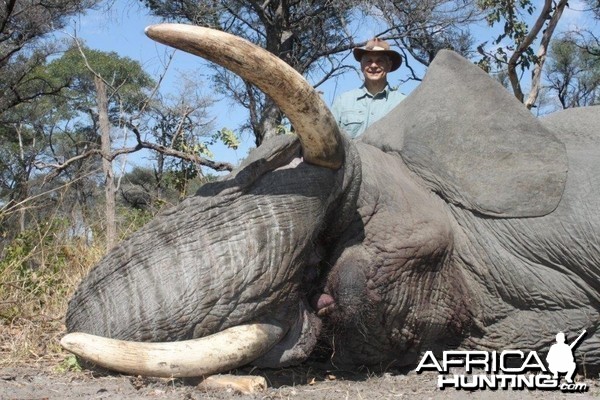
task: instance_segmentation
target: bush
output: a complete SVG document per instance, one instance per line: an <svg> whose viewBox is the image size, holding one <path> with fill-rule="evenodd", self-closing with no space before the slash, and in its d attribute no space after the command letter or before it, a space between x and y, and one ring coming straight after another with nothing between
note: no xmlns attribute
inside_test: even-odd
<svg viewBox="0 0 600 400"><path fill-rule="evenodd" d="M59 340L65 332L64 319L69 299L81 280L105 253L105 245L100 221L96 227L88 227L83 234L72 226L76 223L65 218L54 217L42 223L34 224L5 245L0 263L0 368L12 365L36 362L57 364L68 355L59 347ZM149 212L121 208L119 218L122 222L119 234L121 238L129 236L153 217Z"/></svg>

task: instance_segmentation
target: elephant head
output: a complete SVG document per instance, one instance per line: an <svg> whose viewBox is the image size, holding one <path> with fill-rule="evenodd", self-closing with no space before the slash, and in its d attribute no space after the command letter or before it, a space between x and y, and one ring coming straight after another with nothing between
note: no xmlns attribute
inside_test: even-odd
<svg viewBox="0 0 600 400"><path fill-rule="evenodd" d="M106 368L153 375L186 376L226 370L249 361L267 365L285 365L305 359L315 344L320 331L320 321L310 309L308 298L325 248L352 220L360 184L360 163L354 146L342 135L329 111L315 90L292 68L266 51L234 36L213 30L181 25L159 25L147 28L147 34L156 40L174 45L223 65L259 87L274 100L290 119L297 136L280 137L254 151L242 165L223 180L204 185L197 194L159 216L107 255L82 283L70 302L66 320L67 330L80 333L68 335L61 341L65 347ZM177 349L155 350L175 359L166 363L161 357L149 367L137 365L149 350L137 343L126 350L117 342L100 342L82 333L114 339L143 342L172 342ZM204 353L216 348L231 352L212 359ZM214 345L234 337L239 344ZM114 353L106 350L107 343L121 346ZM107 354L120 359L106 361ZM184 361L191 354L195 358L188 363ZM104 350L97 350L92 343L97 343ZM204 338L219 332L218 337Z"/></svg>
<svg viewBox="0 0 600 400"><path fill-rule="evenodd" d="M600 217L593 210L600 209L600 182L586 171L600 170L599 148L576 143L595 123L570 124L557 140L561 118L539 121L483 72L451 51L441 51L418 89L356 142L341 134L319 96L295 71L268 53L234 36L202 28L177 25L158 25L147 30L150 37L221 64L263 89L287 114L299 138L279 137L256 149L242 165L223 180L205 185L196 195L160 215L105 257L82 283L70 302L63 346L98 365L123 372L163 376L191 376L211 374L246 364L274 367L298 363L309 357L319 338L331 344L338 362L372 365L413 365L424 350L521 348L538 350L551 343L557 331L574 332L586 326L592 337L584 344L590 364L600 364L595 328L599 320ZM582 118L589 122L599 113L594 109Z"/></svg>

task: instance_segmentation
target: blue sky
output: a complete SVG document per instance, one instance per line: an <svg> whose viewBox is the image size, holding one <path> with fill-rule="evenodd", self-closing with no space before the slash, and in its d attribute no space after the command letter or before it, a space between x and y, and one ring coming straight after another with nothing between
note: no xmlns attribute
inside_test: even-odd
<svg viewBox="0 0 600 400"><path fill-rule="evenodd" d="M84 40L87 46L93 49L109 52L115 52L122 56L126 56L138 61L149 74L156 78L163 73L168 54L174 52L171 48L155 42L144 35L144 27L161 21L148 15L144 9L127 0L117 0L110 10L102 9L95 11L90 11L84 16L73 19L64 36L72 35ZM161 91L176 90L182 83L182 75L190 74L194 76L207 77L210 72L210 65L199 58L176 50L175 54L162 84ZM209 111L218 118L215 124L216 130L225 127L235 129L243 122L244 113L232 106L227 101L221 100ZM249 149L254 146L253 139L246 134L242 139L242 146L236 152L221 145L212 146L211 150L215 155L215 160L237 163L246 156ZM139 154L130 158L127 162L133 165L144 164L148 154ZM204 92L208 95L213 95L207 79Z"/></svg>
<svg viewBox="0 0 600 400"><path fill-rule="evenodd" d="M161 22L156 18L149 16L145 9L130 0L116 0L110 9L101 8L96 11L89 11L86 15L72 19L70 26L64 35L73 35L84 41L89 48L104 51L114 51L120 55L129 57L140 62L144 69L154 77L158 77L163 71L167 53L174 51L163 45L156 43L145 36L144 29L148 25ZM199 58L177 50L163 84L163 89L176 88L182 73L206 78L205 93L212 94L208 77L211 71L211 66ZM246 120L247 114L246 110L233 106L227 99L223 99L215 105L211 111L216 117L215 129L227 128L236 129ZM350 71L336 81L329 82L319 87L327 103L331 104L334 98L342 92L359 86L361 82L360 76ZM246 156L250 148L254 147L254 138L247 134L241 137L242 146L235 152L220 145L211 147L216 160L237 163ZM363 35L365 39L384 29L383 26L370 25ZM392 84L397 85L402 77L400 71L389 77ZM131 157L128 163L139 164L144 162L143 158ZM413 89L407 86L400 88L406 93ZM354 64L354 60L350 57L347 62Z"/></svg>
<svg viewBox="0 0 600 400"><path fill-rule="evenodd" d="M115 0L111 8L88 12L85 16L73 18L65 34L75 35L85 41L88 47L103 51L113 51L138 61L149 74L156 77L163 71L167 53L173 50L154 42L145 36L144 27L159 22L156 18L149 16L145 9L133 0ZM208 79L212 66L196 57L177 50L162 87L175 90L183 73L205 78L206 84L204 88L207 95L213 95ZM235 129L243 122L247 115L245 110L233 106L225 98L216 104L211 112L216 118L215 129L224 127ZM583 26L599 31L598 24L592 21L579 11L585 8L583 0L570 0L570 9L566 10L559 24L558 30L576 29ZM357 73L349 72L334 82L327 83L319 88L328 104L332 102L335 96L344 91L359 86L361 81ZM253 138L248 133L241 138L242 146L236 152L219 145L211 148L217 160L237 163L247 155L248 149L254 146ZM377 21L371 21L366 28L362 27L356 34L358 39L367 39L377 32L383 30L383 25L377 26ZM396 86L408 73L401 69L390 76L390 82ZM407 94L417 85L413 82L400 87L403 92ZM143 158L135 157L127 162L138 164L144 163ZM482 26L481 31L487 36L484 40L489 40L490 36L489 28ZM350 56L346 61L354 62Z"/></svg>

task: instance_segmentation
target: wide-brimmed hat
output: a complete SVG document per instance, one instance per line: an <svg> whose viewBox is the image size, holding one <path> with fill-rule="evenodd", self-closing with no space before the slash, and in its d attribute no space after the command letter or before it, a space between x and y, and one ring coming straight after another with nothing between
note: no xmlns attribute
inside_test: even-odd
<svg viewBox="0 0 600 400"><path fill-rule="evenodd" d="M360 62L362 57L365 53L375 53L384 54L388 56L392 62L392 66L390 72L398 69L402 63L402 56L397 52L390 49L390 45L385 41L379 38L374 38L369 40L366 45L362 48L357 47L353 49L354 58Z"/></svg>

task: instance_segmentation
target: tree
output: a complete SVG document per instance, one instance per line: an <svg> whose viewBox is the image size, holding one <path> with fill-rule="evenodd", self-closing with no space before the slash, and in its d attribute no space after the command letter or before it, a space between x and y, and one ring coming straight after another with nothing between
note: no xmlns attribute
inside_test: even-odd
<svg viewBox="0 0 600 400"><path fill-rule="evenodd" d="M14 204L19 204L28 198L27 186L34 170L37 175L45 174L46 180L59 179L69 183L79 194L75 196L82 210L86 210L90 192L88 183L104 188L107 247L111 247L117 239L115 198L118 188L113 162L119 157L144 149L153 150L157 160L157 174L161 176L167 173L171 180L176 180L181 197L188 194L188 181L202 174L201 165L218 170L232 170L232 164L215 162L200 155L210 155L207 146L218 140L229 143L234 148L238 143L223 130L215 132L208 114L208 109L212 103L196 89L197 84L187 84L179 97L169 100L157 92L157 84L143 70L138 62L116 54L95 51L75 43L64 55L45 65L41 65L31 72L49 82L67 82L66 86L54 96L40 97L14 107L6 113L15 120L0 133L14 136L12 147L0 145L0 152L4 151L11 155L4 158L10 167L1 177L2 195ZM36 143L35 150L25 151L30 144ZM102 169L102 179L97 172Z"/></svg>
<svg viewBox="0 0 600 400"><path fill-rule="evenodd" d="M574 107L588 106L600 103L600 47L597 43L596 47L589 43L581 43L578 36L568 34L553 42L549 56L546 74L550 92L555 93L563 109Z"/></svg>
<svg viewBox="0 0 600 400"><path fill-rule="evenodd" d="M490 27L501 21L504 21L503 31L492 43L497 46L495 51L485 50L486 43L479 45L478 50L483 57L479 62L480 66L489 73L494 63L499 70L505 68L508 79L515 97L530 109L535 105L540 91L543 66L546 60L549 45L558 23L567 4L567 0L560 0L556 2L552 0L545 0L539 11L532 27L529 30L527 24L522 17L523 12L529 15L533 15L536 9L534 3L529 0L520 0L516 2L512 0L479 0L480 7L487 12L486 18ZM533 66L531 88L527 97L523 91L519 72L523 72ZM537 53L534 49L533 44L542 32Z"/></svg>
<svg viewBox="0 0 600 400"><path fill-rule="evenodd" d="M59 58L47 64L41 64L29 72L27 78L47 82L49 86L56 87L55 82L60 82L63 88L52 96L39 96L18 104L5 112L5 121L10 121L9 117L16 121L4 126L18 134L20 146L19 161L25 161L22 137L32 137L36 139L36 152L30 151L31 156L26 158L28 162L26 169L13 161L12 170L22 171L20 175L13 175L6 183L12 182L12 190L6 191L9 198L17 196L20 204L28 198L28 184L34 168L50 172L47 178L65 174L76 183L81 175L87 175L90 168L94 171L100 159L93 160L93 155L101 155L104 160L104 174L107 178L105 187L107 191L106 200L107 210L104 216L108 222L107 244L112 245L116 239L116 229L114 225L114 188L111 162L116 156L111 152L111 126L125 113L131 114L138 111L146 99L144 91L153 87L154 83L137 62L119 56L80 48L74 45ZM14 153L15 149L3 147L5 151ZM79 200L85 201L85 196L77 196ZM107 76L110 81L103 80L101 76ZM74 185L79 188L83 190L83 185ZM17 125L16 118L21 118Z"/></svg>
<svg viewBox="0 0 600 400"><path fill-rule="evenodd" d="M288 63L317 87L324 82L356 67L344 64L345 57L352 48L365 44L354 39L359 26L373 17L378 21L384 19L388 24L374 35L387 40L398 40L402 48L421 64L428 65L440 48L451 48L465 55L470 55L473 40L466 25L480 18L479 11L473 0L460 0L394 1L386 0L372 1L354 0L342 2L325 1L313 2L301 0L287 1L279 0L262 2L231 0L193 2L184 0L143 0L144 4L156 15L171 21L183 22L220 29L241 36L273 53ZM249 113L248 123L241 128L252 131L258 146L267 138L282 132L283 116L273 103L258 90L225 70L215 67L213 78L217 91L247 109ZM412 73L412 79L420 80L421 76L406 62Z"/></svg>
<svg viewBox="0 0 600 400"><path fill-rule="evenodd" d="M142 69L139 63L113 53L104 53L75 44L60 57L32 68L27 78L48 82L50 86L63 88L52 95L38 96L12 107L3 114L5 123L0 125L0 249L41 222L64 218L72 223L72 233L87 239L104 237L108 249L118 240L117 224L128 223L128 212L122 213L116 197L123 174L114 163L120 156L150 148L161 161L160 172L171 187L176 182L181 197L189 192L189 179L202 175L201 166L206 165L218 170L232 170L232 165L209 160L198 155L208 152L207 144L225 139L221 131L215 132L208 115L211 102L198 93L184 92L171 104L156 92L157 84ZM105 207L99 219L96 213L101 204ZM95 227L98 220L106 223L100 230ZM161 118L170 123L160 125ZM236 143L233 139L229 144L235 148ZM105 191L102 202L101 190Z"/></svg>
<svg viewBox="0 0 600 400"><path fill-rule="evenodd" d="M45 95L54 95L67 85L67 81L48 80L45 75L37 73L48 57L58 49L57 43L48 38L48 34L63 27L69 17L97 4L100 0L50 0L46 1L26 0L5 0L0 7L0 84L0 137L2 141L0 152L2 160L0 166L0 198L5 202L0 204L0 218L3 224L3 237L11 224L6 212L9 209L19 209L19 229L23 229L25 224L22 201L27 198L29 192L28 181L33 171L33 162L43 146L38 133L22 121L27 120L29 115L39 115L35 107L28 106L20 110L14 109L20 105L30 103Z"/></svg>
<svg viewBox="0 0 600 400"><path fill-rule="evenodd" d="M55 53L57 49L56 43L46 38L46 34L63 28L68 18L98 3L100 0L49 0L45 1L27 0L5 0L0 7L0 77L0 117L7 111L19 104L23 103L44 95L57 93L64 86L64 82L50 82L30 73L45 61L48 56Z"/></svg>
<svg viewBox="0 0 600 400"><path fill-rule="evenodd" d="M203 176L201 166L207 166L216 171L229 171L234 167L228 163L208 161L214 157L208 147L219 141L225 143L228 148L236 149L239 145L237 138L232 134L228 137L222 134L224 130L217 131L214 126L214 119L207 113L214 101L202 93L201 83L184 76L180 78L181 86L175 95L163 95L158 93L149 104L141 118L140 126L134 129L148 132L148 136L152 137L152 142L164 150L153 152L155 162L154 171L157 194L168 186L177 190L179 197L183 198L190 194L188 186L193 179ZM178 153L207 157L203 163L190 157L179 157Z"/></svg>
<svg viewBox="0 0 600 400"><path fill-rule="evenodd" d="M406 52L415 60L425 66L429 65L439 50L444 49L451 49L468 58L472 57L474 40L470 32L469 25L481 19L481 13L473 0L379 0L374 3L390 27L390 32L383 36L387 39L398 39L402 50ZM412 75L411 79L421 80L421 76L409 65L409 58L405 56L405 62Z"/></svg>
<svg viewBox="0 0 600 400"><path fill-rule="evenodd" d="M14 126L5 128L0 131L0 139L4 143L0 148L0 199L4 199L5 203L3 209L15 209L18 213L18 219L5 219L0 217L3 227L1 234L6 236L6 230L12 225L16 225L15 231L22 232L25 230L25 208L21 207L21 203L29 197L30 191L29 182L32 176L34 166L34 162L40 150L39 146L36 142L37 138L35 132L25 127L21 124L15 124Z"/></svg>
<svg viewBox="0 0 600 400"><path fill-rule="evenodd" d="M35 170L35 163L47 148L47 144L44 127L52 125L56 115L61 112L59 105L52 106L56 112L51 114L47 113L48 108L52 102L47 101L49 96L39 96L24 102L17 104L0 114L0 219L2 219L2 237L9 240L19 233L24 231L27 223L26 218L26 201L30 196L32 187L30 181L34 178ZM67 82L51 78L43 66L37 66L29 72L26 80L47 82L54 86L55 82Z"/></svg>
<svg viewBox="0 0 600 400"><path fill-rule="evenodd" d="M587 3L589 8L594 14L596 19L600 20L600 2L597 1L599 0L586 0Z"/></svg>
<svg viewBox="0 0 600 400"><path fill-rule="evenodd" d="M356 16L353 12L358 2L353 0L342 2L327 1L315 2L302 0L248 1L231 0L211 1L163 0L141 0L157 16L167 19L220 29L245 38L252 42L261 46L282 59L302 74L315 81L316 87L327 79L342 73L346 69L334 56L340 52L349 50L357 45L349 29L351 24ZM276 135L282 131L283 115L270 99L266 98L259 90L223 69L216 67L214 81L218 92L225 94L234 101L249 110L249 123L242 128L249 129L254 135L258 146L268 137Z"/></svg>

